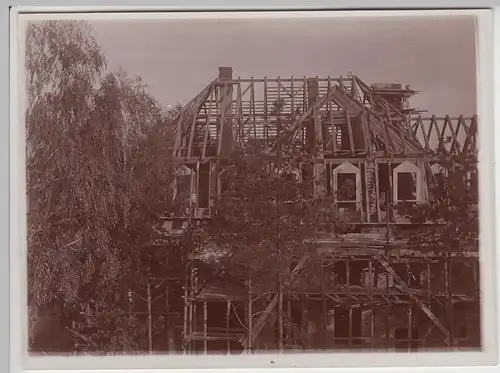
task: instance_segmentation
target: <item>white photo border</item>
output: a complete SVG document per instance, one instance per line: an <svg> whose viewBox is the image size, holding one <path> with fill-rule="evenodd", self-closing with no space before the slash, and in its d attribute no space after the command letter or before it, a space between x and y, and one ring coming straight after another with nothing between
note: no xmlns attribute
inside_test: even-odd
<svg viewBox="0 0 500 373"><path fill-rule="evenodd" d="M411 369L424 366L440 367L453 366L471 371L472 366L493 366L498 364L497 358L499 354L497 311L498 277L494 274L499 258L495 253L495 213L482 206L480 210L481 238L481 278L483 295L482 324L484 352L462 352L451 357L449 353L413 353L409 354L373 353L362 359L355 353L231 356L219 357L215 356L121 357L28 357L23 351L24 343L21 336L26 328L26 309L22 307L25 298L26 274L25 236L21 233L26 230L24 200L20 198L24 192L24 126L19 124L24 122L22 104L24 99L22 69L17 69L24 63L15 57L23 55L18 48L22 48L22 35L19 31L19 17L22 12L56 12L70 10L72 14L61 16L72 19L81 18L77 8L17 8L11 13L10 118L10 320L10 371L35 370L72 370L131 369L173 369L253 369L299 368L303 369L355 367L365 370L377 367L386 371L387 367ZM495 200L497 210L500 205L494 195L494 181L499 182L498 170L494 180L494 163L491 155L499 149L498 131L493 131L493 123L500 119L497 109L493 118L493 46L493 13L487 10L436 10L424 16L435 16L449 14L473 14L477 16L477 70L477 89L479 123L491 126L491 130L479 132L481 147L479 153L480 171L480 195L483 206L492 206L491 201ZM398 16L397 11L379 12L356 12L350 16L363 17ZM147 18L158 16L146 13L125 14L121 12L118 16ZM293 15L282 13L259 13L258 17L281 16L286 17L300 15L294 11ZM103 14L93 13L84 16L112 18L117 15L111 13ZM223 13L216 16L241 17L243 13ZM315 15L311 13L303 13L308 17L326 17L325 11ZM496 61L500 61L500 51L495 50ZM334 17L341 17L349 14L335 12ZM500 17L497 12L495 16L497 30ZM200 13L192 13L189 18L198 17ZM495 74L497 89L500 78ZM103 10L124 10L119 8L107 8ZM213 16L217 13L208 13L202 17ZM184 16L172 13L168 17ZM91 8L79 8L88 12ZM40 17L33 14L30 19ZM405 16L413 15L405 11ZM425 11L412 11L419 14ZM495 30L496 34L498 39L499 31Z"/></svg>

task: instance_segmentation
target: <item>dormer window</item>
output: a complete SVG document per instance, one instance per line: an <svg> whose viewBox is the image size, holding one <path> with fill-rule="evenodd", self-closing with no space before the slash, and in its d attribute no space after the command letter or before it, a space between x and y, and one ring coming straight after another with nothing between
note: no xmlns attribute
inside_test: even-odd
<svg viewBox="0 0 500 373"><path fill-rule="evenodd" d="M361 210L361 170L349 162L345 162L333 170L333 189L339 212L355 212Z"/></svg>
<svg viewBox="0 0 500 373"><path fill-rule="evenodd" d="M423 200L422 185L422 173L419 167L408 161L405 162L396 167L393 171L393 188L394 202L419 202Z"/></svg>

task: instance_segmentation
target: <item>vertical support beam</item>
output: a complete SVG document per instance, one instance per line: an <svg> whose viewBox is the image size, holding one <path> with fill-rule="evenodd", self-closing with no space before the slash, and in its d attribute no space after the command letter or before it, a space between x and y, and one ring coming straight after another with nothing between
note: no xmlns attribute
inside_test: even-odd
<svg viewBox="0 0 500 373"><path fill-rule="evenodd" d="M148 280L147 287L147 298L148 320L148 351L149 355L152 355L153 351L153 342L152 321L152 304L151 289L151 285L149 281Z"/></svg>
<svg viewBox="0 0 500 373"><path fill-rule="evenodd" d="M346 108L345 112L347 123L349 140L351 152L352 155L355 155L356 152L354 144L354 140L352 126L350 115L347 109Z"/></svg>
<svg viewBox="0 0 500 373"><path fill-rule="evenodd" d="M387 193L387 220L389 221L393 220L394 216L391 216L395 214L393 214L392 204L394 200L395 196L392 195L393 189L393 177L392 166L390 161L387 161L387 165L389 177L389 190Z"/></svg>
<svg viewBox="0 0 500 373"><path fill-rule="evenodd" d="M352 347L352 305L349 304L348 313L348 345ZM345 262L346 270L346 280L348 296L349 300L351 300L351 294L350 273L350 261L348 257Z"/></svg>
<svg viewBox="0 0 500 373"><path fill-rule="evenodd" d="M240 78L238 76L237 90L236 97L234 121L234 125L235 129L233 131L233 144L237 144L241 137L243 137L243 128L241 127L242 123L241 118L242 93L241 88L241 83L239 82Z"/></svg>
<svg viewBox="0 0 500 373"><path fill-rule="evenodd" d="M362 221L366 221L369 223L371 222L371 214L369 190L369 184L368 186L369 179L367 170L368 166L368 161L364 160L366 161L363 161L363 173L364 181L365 189L364 187L365 193L365 198L366 216L366 220L362 217Z"/></svg>
<svg viewBox="0 0 500 373"><path fill-rule="evenodd" d="M370 116L366 111L364 109L361 118L361 124L364 138L365 142L365 147L366 153L370 159L373 159L373 151L371 141L369 128L370 124Z"/></svg>
<svg viewBox="0 0 500 373"><path fill-rule="evenodd" d="M191 157L192 155L192 148L195 132L196 127L197 113L195 113L194 112L193 117L191 124L189 141L188 146L187 157Z"/></svg>
<svg viewBox="0 0 500 373"><path fill-rule="evenodd" d="M184 293L184 314L183 335L183 339L182 344L183 354L186 355L186 350L188 338L188 301L189 303L188 296L188 288L190 285L189 281L190 275L189 273L190 271L189 267L185 278Z"/></svg>
<svg viewBox="0 0 500 373"><path fill-rule="evenodd" d="M448 327L449 335L449 346L453 347L454 343L453 331L454 327L453 313L452 294L450 276L451 257L450 257L449 252L445 259L445 285L446 307L446 311L447 317L449 321Z"/></svg>
<svg viewBox="0 0 500 373"><path fill-rule="evenodd" d="M279 296L278 303L278 311L277 315L278 319L278 349L279 353L283 353L283 295L282 286L280 282L279 286L279 290L278 295ZM281 282L281 278L279 281Z"/></svg>
<svg viewBox="0 0 500 373"><path fill-rule="evenodd" d="M316 137L315 118L316 113L313 111L307 120L306 129L306 147L309 153L314 155L316 152L317 141ZM312 106L318 98L319 94L319 87L318 80L314 78L308 78L307 81L307 101L308 107Z"/></svg>
<svg viewBox="0 0 500 373"><path fill-rule="evenodd" d="M252 282L251 278L249 278L247 284L248 282L248 308L247 306L248 311L247 320L248 334L247 339L248 337L248 341L252 341L252 318L253 320L252 313L252 302L253 304L252 295ZM249 346L248 350L251 350L252 346Z"/></svg>
<svg viewBox="0 0 500 373"><path fill-rule="evenodd" d="M196 163L195 186L196 184L195 191L196 198L195 201L195 206L194 217L198 216L199 203L200 195L200 162L198 159Z"/></svg>
<svg viewBox="0 0 500 373"><path fill-rule="evenodd" d="M302 294L300 295L301 311L301 325L302 343L303 350L304 349L308 348L307 343L307 328L305 315L306 309L306 301L305 299L306 295Z"/></svg>
<svg viewBox="0 0 500 373"><path fill-rule="evenodd" d="M204 301L203 304L203 337L204 335L203 346L204 353L206 356L207 352L207 339L208 319L208 312L207 301Z"/></svg>
<svg viewBox="0 0 500 373"><path fill-rule="evenodd" d="M202 154L202 158L203 160L206 156L206 151L208 143L209 134L210 128L210 122L212 114L212 108L214 99L213 95L214 96L213 92L212 92L209 97L210 102L209 103L209 107L206 120L205 123L205 128L203 144Z"/></svg>
<svg viewBox="0 0 500 373"><path fill-rule="evenodd" d="M254 137L256 138L257 137L256 126L256 121L255 102L255 84L254 79L255 78L251 77L251 80L250 85L251 83L250 92L250 97L251 103L250 101L251 112L251 116L252 126L254 133Z"/></svg>
<svg viewBox="0 0 500 373"><path fill-rule="evenodd" d="M349 346L351 346L353 345L352 334L353 318L352 305L349 305L349 315L348 313L349 321L348 342Z"/></svg>
<svg viewBox="0 0 500 373"><path fill-rule="evenodd" d="M348 294L349 299L351 296L350 278L350 262L348 257L345 262L346 274L346 282Z"/></svg>
<svg viewBox="0 0 500 373"><path fill-rule="evenodd" d="M327 314L327 310L325 294L325 283L324 266L324 262L322 258L321 263L321 289L322 309L323 325L323 329L322 333L326 334L328 323Z"/></svg>
<svg viewBox="0 0 500 373"><path fill-rule="evenodd" d="M209 171L208 180L208 188L209 190L208 195L209 201L208 200L208 205L209 211L208 209L209 216L212 216L212 211L214 200L214 195L213 170L213 166L212 162L209 161L208 166Z"/></svg>
<svg viewBox="0 0 500 373"><path fill-rule="evenodd" d="M289 297L288 298L286 304L287 305L286 307L287 325L287 334L284 339L289 341L288 344L291 344L292 336L293 335L292 332L293 332L291 320L291 301Z"/></svg>
<svg viewBox="0 0 500 373"><path fill-rule="evenodd" d="M332 106L332 101L328 99L327 106L327 107L331 129L332 143L332 150L334 157L337 153L337 138L336 127L334 124ZM332 77L328 76L328 94L332 89L331 78Z"/></svg>
<svg viewBox="0 0 500 373"><path fill-rule="evenodd" d="M408 297L407 311L408 325L408 331L407 335L408 341L407 346L409 352L411 349L412 341L413 337L412 328L412 302L410 297ZM405 262L406 273L407 275L407 279L406 281L408 285L410 285L411 277L409 261L407 259Z"/></svg>
<svg viewBox="0 0 500 373"><path fill-rule="evenodd" d="M478 319L476 330L478 336L482 335L481 334L481 317L482 319L481 310L481 303L480 299L481 295L480 296L481 291L480 282L480 267L479 263L477 259L472 259L474 277L475 281L475 290L474 299L477 316L477 321Z"/></svg>
<svg viewBox="0 0 500 373"><path fill-rule="evenodd" d="M413 328L412 322L413 317L412 310L413 306L412 305L411 299L409 299L408 310L408 340L409 338L408 346L408 350L411 351L413 347L413 340L414 338L412 330Z"/></svg>
<svg viewBox="0 0 500 373"><path fill-rule="evenodd" d="M268 86L267 77L264 77L264 122L263 133L264 141L267 142L268 138L269 124L269 120L268 116L269 112L268 93Z"/></svg>
<svg viewBox="0 0 500 373"><path fill-rule="evenodd" d="M229 336L230 319L231 305L231 301L228 300L226 304L226 323L225 327L226 331L226 339L227 355L230 355L231 350L231 346Z"/></svg>
<svg viewBox="0 0 500 373"><path fill-rule="evenodd" d="M377 161L374 162L375 168L375 178L376 198L377 218L377 222L382 222L381 212L380 199L380 194L378 166L379 165Z"/></svg>
<svg viewBox="0 0 500 373"><path fill-rule="evenodd" d="M374 299L374 289L373 285L374 281L373 275L374 277L373 264L371 260L369 260L368 265L368 285L370 305L370 344L372 351L374 348L374 323L375 317L374 312L375 314Z"/></svg>
<svg viewBox="0 0 500 373"><path fill-rule="evenodd" d="M233 143L233 96L232 71L232 67L219 67L219 82L222 83L221 92L221 129L218 155L222 157L227 157L232 153L234 144Z"/></svg>

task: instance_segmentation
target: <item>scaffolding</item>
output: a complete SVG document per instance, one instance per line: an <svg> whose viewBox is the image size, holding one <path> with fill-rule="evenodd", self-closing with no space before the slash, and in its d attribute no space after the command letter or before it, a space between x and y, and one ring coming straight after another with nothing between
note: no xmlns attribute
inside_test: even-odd
<svg viewBox="0 0 500 373"><path fill-rule="evenodd" d="M479 347L479 273L477 253L421 256L414 252L387 255L387 250L371 250L361 253L350 250L344 254L325 255L318 286L299 286L284 293L283 349L288 350L301 349L328 350L332 349L413 350L452 347ZM249 279L240 289L228 289L224 286L199 289L196 275L192 272L186 292L186 306L184 336L184 353L238 353L253 351L278 350L273 337L265 334L263 328L274 329L276 318L273 314L277 306L277 293L270 297L252 290ZM461 283L466 279L467 288L457 284L457 279Z"/></svg>
<svg viewBox="0 0 500 373"><path fill-rule="evenodd" d="M328 237L319 241L318 249L321 253L320 271L312 269L311 258L303 257L290 273L283 292L259 292L249 278L231 279L232 287L224 283L207 284L192 265L189 269L184 287L184 310L182 346L184 353L246 353L281 350L323 349L416 350L443 348L481 348L480 315L479 253L477 240L456 243L454 247L431 248L403 239L397 234L409 229L419 229L436 223L414 224L389 207L403 200L418 204L434 198L440 172L453 174L460 183L477 185L477 171L457 170L450 165L474 166L477 161L477 117L425 116L425 112L411 108L409 98L418 92L398 84L367 84L352 74L338 78L232 78L232 68L220 68L218 77L181 109L177 122L174 158L179 166L177 176L189 187L189 206L183 219L209 219L213 213L213 204L219 195L221 162L236 148L258 143L271 154L278 154L278 143L286 141L314 167L315 195L334 194L340 174L356 174L356 202L348 222L356 226L356 233L340 238ZM171 218L165 218L167 229L174 229L176 224ZM404 181L405 174L412 174L413 182Z"/></svg>

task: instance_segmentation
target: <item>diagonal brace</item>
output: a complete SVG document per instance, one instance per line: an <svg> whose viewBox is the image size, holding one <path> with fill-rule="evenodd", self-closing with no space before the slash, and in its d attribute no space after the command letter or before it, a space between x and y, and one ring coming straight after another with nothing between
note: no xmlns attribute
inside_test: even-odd
<svg viewBox="0 0 500 373"><path fill-rule="evenodd" d="M255 325L252 329L251 338L249 339L247 335L240 341L243 346L247 349L251 347L262 330L268 317L272 312L274 308L278 302L278 294L276 294L266 308ZM288 283L291 284L299 273L305 266L309 257L303 256L298 263L290 275L288 279Z"/></svg>
<svg viewBox="0 0 500 373"><path fill-rule="evenodd" d="M446 338L445 342L449 347L450 337L450 333L447 329L438 319L432 312L427 305L426 305L415 295L413 293L407 284L398 276L394 270L385 259L378 254L375 254L375 256L388 273L398 282L401 287L401 290L410 296L411 299L416 303L435 325L439 328Z"/></svg>

